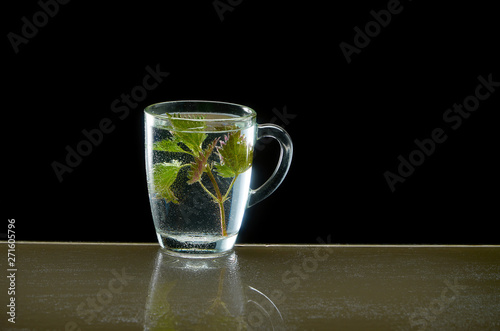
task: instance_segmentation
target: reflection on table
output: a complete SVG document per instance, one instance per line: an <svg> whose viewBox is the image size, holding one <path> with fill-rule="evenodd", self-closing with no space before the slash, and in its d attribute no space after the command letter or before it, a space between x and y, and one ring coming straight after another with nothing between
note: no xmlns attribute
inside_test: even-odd
<svg viewBox="0 0 500 331"><path fill-rule="evenodd" d="M155 266L152 274L149 295L146 305L144 321L144 330L172 330L178 328L183 328L193 330L244 330L253 328L268 330L279 330L284 329L284 321L278 308L267 295L241 280L237 254L233 252L229 255L213 259L188 259L169 256L160 249L157 254Z"/></svg>

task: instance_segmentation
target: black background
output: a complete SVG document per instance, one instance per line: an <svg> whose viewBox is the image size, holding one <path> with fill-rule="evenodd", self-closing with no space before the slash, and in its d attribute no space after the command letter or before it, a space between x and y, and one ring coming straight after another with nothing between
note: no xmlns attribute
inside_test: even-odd
<svg viewBox="0 0 500 331"><path fill-rule="evenodd" d="M112 241L156 242L146 188L143 143L143 108L160 101L189 99L214 100L243 104L257 110L259 124L273 121L287 130L294 141L294 158L286 180L270 198L247 210L238 243L318 243L318 237L338 243L500 243L497 229L498 218L499 86L456 131L442 119L445 111L474 93L480 75L500 82L499 15L492 2L453 2L437 6L434 1L401 1L401 12L392 16L391 20L348 64L339 46L342 41L352 45L356 26L362 29L374 19L369 11L386 9L389 1L349 2L231 1L233 10L224 12L221 21L212 1L157 1L103 2L73 1L59 6L59 12L15 53L7 34L11 32L21 35L23 15L32 23L34 14L42 9L35 0L3 4L3 165L3 210L8 218L16 218L17 240ZM430 138L433 129L442 127L448 138L392 192L384 177L385 171L397 172L399 154L406 158L416 147L414 140ZM96 129L103 118L109 118L115 127L60 183L51 166L54 161L65 163L66 145L75 148L84 138L82 131ZM146 66L157 67L170 75L123 119L111 111L112 102L142 83ZM274 141L256 155L252 187L257 187L272 173L280 150ZM285 108L289 118L279 118Z"/></svg>

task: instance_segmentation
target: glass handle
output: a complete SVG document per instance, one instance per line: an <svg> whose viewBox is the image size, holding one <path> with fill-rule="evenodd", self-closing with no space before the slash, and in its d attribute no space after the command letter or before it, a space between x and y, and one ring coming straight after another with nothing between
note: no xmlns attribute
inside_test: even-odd
<svg viewBox="0 0 500 331"><path fill-rule="evenodd" d="M280 156L277 167L269 179L261 186L255 190L250 189L249 197L247 207L250 207L265 199L277 189L284 179L290 167L293 153L293 147L291 139L287 132L282 128L273 124L259 124L257 132L257 140L266 137L270 137L276 139L280 145Z"/></svg>

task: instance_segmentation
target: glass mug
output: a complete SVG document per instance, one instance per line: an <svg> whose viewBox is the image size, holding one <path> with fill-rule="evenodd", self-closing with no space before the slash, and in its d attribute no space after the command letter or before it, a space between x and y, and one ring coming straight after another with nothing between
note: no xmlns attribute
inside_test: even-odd
<svg viewBox="0 0 500 331"><path fill-rule="evenodd" d="M254 205L269 196L280 185L287 173L291 163L293 149L291 139L284 129L273 124L256 124L256 111L248 107L236 104L208 101L171 101L151 105L145 108L145 150L148 190L152 214L159 244L170 254L188 257L210 257L222 255L232 250L241 225L245 209ZM262 186L255 190L250 188L250 184L254 147L256 140L264 137L272 137L278 141L281 149L280 158L273 174Z"/></svg>

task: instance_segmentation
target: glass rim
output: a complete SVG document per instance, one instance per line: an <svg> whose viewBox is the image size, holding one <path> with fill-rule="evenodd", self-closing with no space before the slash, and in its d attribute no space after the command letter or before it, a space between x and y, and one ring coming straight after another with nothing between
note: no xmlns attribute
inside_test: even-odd
<svg viewBox="0 0 500 331"><path fill-rule="evenodd" d="M160 106L169 104L192 103L200 104L204 103L208 103L217 105L234 106L240 108L246 115L239 116L232 118L201 119L199 118L181 118L182 120L191 121L216 122L238 121L242 121L249 120L256 118L257 114L252 108L239 104L226 102L206 100L175 100L173 101L167 101L155 103L147 106L144 110L146 114L162 119L168 119L168 117L164 115L151 112L152 108ZM168 112L173 114L177 112Z"/></svg>

